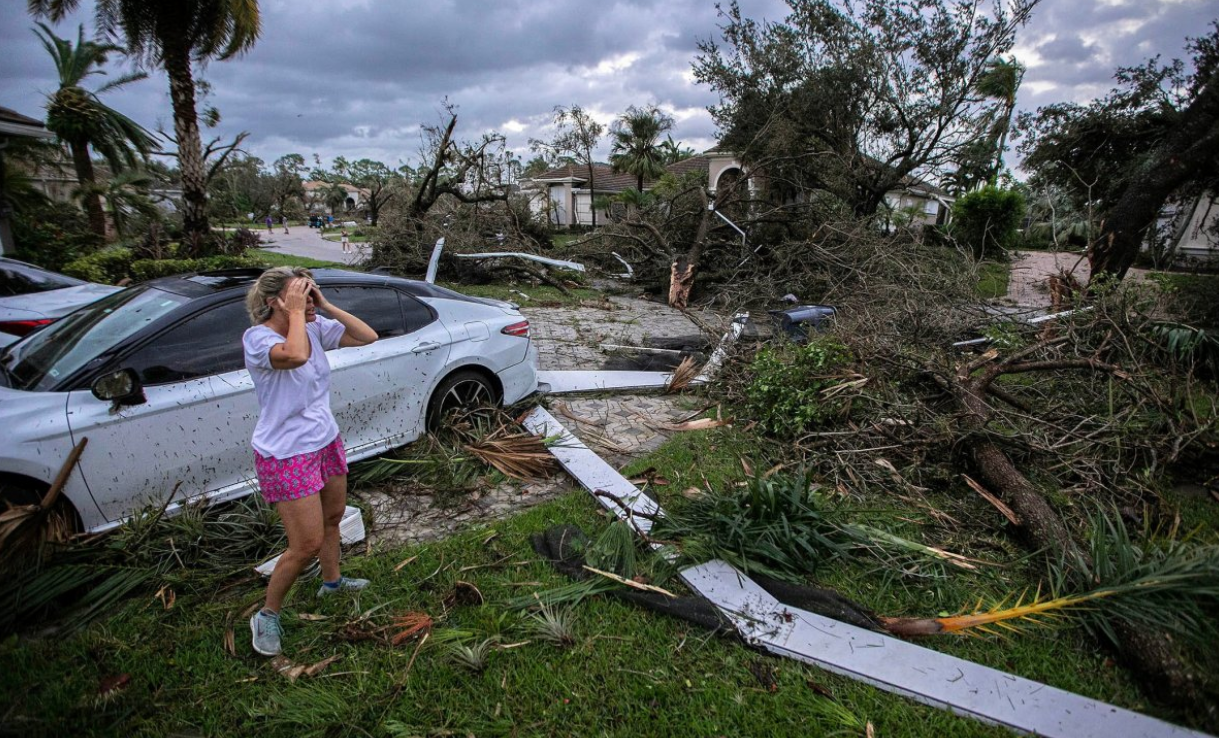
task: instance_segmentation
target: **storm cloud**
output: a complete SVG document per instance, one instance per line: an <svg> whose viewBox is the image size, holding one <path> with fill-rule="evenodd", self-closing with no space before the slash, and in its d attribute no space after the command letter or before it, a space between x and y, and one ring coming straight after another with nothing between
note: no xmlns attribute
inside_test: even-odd
<svg viewBox="0 0 1219 738"><path fill-rule="evenodd" d="M714 145L716 131L706 107L717 102L714 92L695 83L690 72L699 40L717 38L719 20L713 0L603 0L599 2L442 0L431 3L386 3L367 0L263 0L263 35L251 52L235 60L211 63L198 72L213 88L206 102L222 112L221 126L203 135L229 137L242 130L251 132L245 148L268 161L291 151L323 159L372 157L390 163L417 163L421 126L440 122L445 100L458 107L460 135L472 139L489 130L502 132L517 155L529 159L529 138L545 138L554 106L580 104L606 124L630 105L658 104L677 118L674 137L699 151ZM1204 34L1216 14L1207 0L1044 0L1022 33L1015 53L1029 67L1018 103L1023 110L1062 100L1085 101L1108 90L1116 67L1134 65L1151 56L1182 57L1185 36ZM46 95L56 87L51 60L35 38L24 0L0 0L0 105L40 118ZM150 79L108 95L108 102L149 127L171 127L167 81L155 71ZM779 0L740 0L745 16L781 21L787 10ZM92 3L84 1L83 10L56 26L57 35L75 37L78 22L90 28Z"/></svg>

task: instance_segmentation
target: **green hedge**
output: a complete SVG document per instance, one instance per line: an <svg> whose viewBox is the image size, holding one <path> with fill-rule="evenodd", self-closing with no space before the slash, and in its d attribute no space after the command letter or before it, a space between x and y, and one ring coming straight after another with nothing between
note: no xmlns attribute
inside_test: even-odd
<svg viewBox="0 0 1219 738"><path fill-rule="evenodd" d="M255 257L219 256L190 259L133 259L131 248L109 248L75 260L66 265L63 270L65 274L97 283L116 284L125 278L140 282L176 274L223 269L260 267L265 265Z"/></svg>
<svg viewBox="0 0 1219 738"><path fill-rule="evenodd" d="M74 260L65 265L62 270L65 274L92 282L107 284L114 284L130 276L129 272L133 254L130 248L117 247L102 250Z"/></svg>

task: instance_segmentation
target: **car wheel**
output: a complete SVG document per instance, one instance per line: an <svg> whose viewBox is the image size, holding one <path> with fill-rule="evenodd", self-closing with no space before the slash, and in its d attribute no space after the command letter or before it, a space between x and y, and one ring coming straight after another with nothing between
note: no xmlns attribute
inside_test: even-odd
<svg viewBox="0 0 1219 738"><path fill-rule="evenodd" d="M485 375L473 370L461 370L450 375L441 382L433 393L428 406L427 424L428 430L436 430L452 413L474 410L480 407L497 406L499 401L498 394L490 381Z"/></svg>
<svg viewBox="0 0 1219 738"><path fill-rule="evenodd" d="M40 488L33 483L25 480L0 477L0 502L5 506L35 505L40 503L46 491L45 486Z"/></svg>
<svg viewBox="0 0 1219 738"><path fill-rule="evenodd" d="M12 506L39 505L47 491L47 486L25 478L0 476L0 513ZM83 523L75 508L67 498L61 494L54 506L53 514L59 516L69 532L83 532Z"/></svg>

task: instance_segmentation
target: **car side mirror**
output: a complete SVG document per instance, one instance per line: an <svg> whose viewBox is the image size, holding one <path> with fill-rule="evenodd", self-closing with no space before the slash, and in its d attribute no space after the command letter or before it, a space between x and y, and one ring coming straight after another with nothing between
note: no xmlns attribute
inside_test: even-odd
<svg viewBox="0 0 1219 738"><path fill-rule="evenodd" d="M99 400L114 402L115 406L136 405L146 402L146 397L136 372L132 369L127 368L100 377L94 381L91 387L92 394Z"/></svg>

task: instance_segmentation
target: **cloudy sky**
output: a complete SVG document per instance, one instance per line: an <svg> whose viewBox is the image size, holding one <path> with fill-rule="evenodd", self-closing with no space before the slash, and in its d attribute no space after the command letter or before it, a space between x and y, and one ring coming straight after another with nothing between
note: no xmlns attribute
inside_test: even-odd
<svg viewBox="0 0 1219 738"><path fill-rule="evenodd" d="M289 151L323 159L372 157L390 164L417 163L421 125L439 122L445 97L458 106L460 135L471 139L490 129L506 134L510 147L527 161L529 137L546 137L553 107L579 103L607 124L629 105L657 104L676 117L676 139L700 151L714 144L716 130L705 108L717 98L692 80L691 67L699 40L717 37L717 14L713 0L437 0L427 3L362 0L262 0L263 34L253 51L236 60L211 64L199 74L213 84L211 103L219 108L224 120L211 136L250 131L246 150L269 161ZM1183 55L1184 37L1205 34L1218 12L1213 0L1043 0L1029 25L1020 33L1016 54L1028 68L1019 99L1022 110L1061 100L1085 101L1110 89L1112 71L1160 53L1166 59ZM0 105L42 118L45 95L56 87L51 60L33 35L24 0L0 0ZM107 101L145 125L172 127L166 79L155 72L150 79L109 95ZM786 5L776 0L739 0L746 17L781 20ZM57 25L57 35L75 37L78 22L90 33L93 2L82 0L83 11Z"/></svg>

